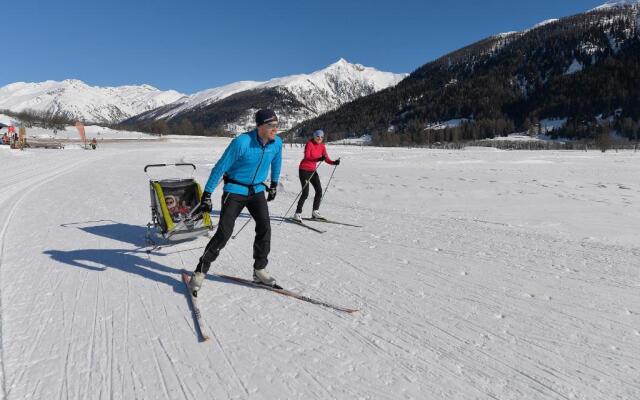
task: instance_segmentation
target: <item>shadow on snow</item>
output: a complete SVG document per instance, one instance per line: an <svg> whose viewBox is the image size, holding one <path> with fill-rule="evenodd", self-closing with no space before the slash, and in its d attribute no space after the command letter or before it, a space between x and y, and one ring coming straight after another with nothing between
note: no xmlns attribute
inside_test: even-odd
<svg viewBox="0 0 640 400"><path fill-rule="evenodd" d="M181 272L184 268L172 268L152 260L149 256L165 256L169 254L145 250L142 246L135 249L87 249L63 251L59 250L48 250L43 252L55 261L72 266L100 273L110 267L130 274L134 274L150 280L170 286L176 292L187 294L181 278ZM63 227L75 227L91 234L129 244L139 246L143 242L147 231L147 227L121 223L111 220L95 220L62 224ZM246 287L248 286L219 277L208 275L206 280ZM241 213L240 217L251 218L248 213ZM271 221L279 221L283 218L273 216ZM99 224L90 226L82 226L90 223ZM195 259L192 267L195 268L196 262ZM186 268L189 272L192 268ZM217 212L213 212L214 217Z"/></svg>
<svg viewBox="0 0 640 400"><path fill-rule="evenodd" d="M110 268L116 269L130 274L134 274L150 280L170 286L177 293L186 294L186 290L181 278L182 268L172 268L157 262L147 257L147 251L119 249L85 249L68 251L50 250L42 252L55 261L72 266L96 272L102 272ZM206 280L246 287L246 285L216 276L208 275ZM160 253L150 253L156 256L166 256Z"/></svg>
<svg viewBox="0 0 640 400"><path fill-rule="evenodd" d="M148 227L144 226L133 225L110 220L95 220L91 221L77 222L62 224L61 227L73 227L88 233L95 235L122 242L131 244L135 246L140 246L145 244L145 239ZM89 226L85 225L91 223L98 223L97 225Z"/></svg>
<svg viewBox="0 0 640 400"><path fill-rule="evenodd" d="M127 273L138 275L147 279L168 285L173 288L175 292L185 292L180 276L181 269L171 268L147 258L147 253L143 251L120 249L85 249L72 251L48 250L43 252L54 260L71 266L85 269L90 271L101 272L109 268L117 269Z"/></svg>

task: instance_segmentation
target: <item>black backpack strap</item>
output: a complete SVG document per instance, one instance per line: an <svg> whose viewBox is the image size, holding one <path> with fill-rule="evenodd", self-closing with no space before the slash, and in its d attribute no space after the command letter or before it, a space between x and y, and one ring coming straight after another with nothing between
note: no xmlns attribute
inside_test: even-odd
<svg viewBox="0 0 640 400"><path fill-rule="evenodd" d="M261 182L254 184L247 184L236 180L230 177L225 173L223 176L223 180L224 184L229 184L227 183L236 184L247 188L249 192L249 196L255 194L255 186L262 185L267 189L270 187L265 183Z"/></svg>

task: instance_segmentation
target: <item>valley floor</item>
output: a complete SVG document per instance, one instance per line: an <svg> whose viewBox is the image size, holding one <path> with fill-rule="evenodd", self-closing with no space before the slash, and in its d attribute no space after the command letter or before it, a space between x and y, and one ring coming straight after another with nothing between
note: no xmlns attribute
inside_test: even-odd
<svg viewBox="0 0 640 400"><path fill-rule="evenodd" d="M640 399L640 153L515 151L475 148L457 151L339 146L327 146L331 157L342 157L320 211L330 218L364 226L360 228L314 223L328 232L321 234L275 220L285 212L299 191L297 168L303 148L284 148L282 189L270 207L274 219L269 270L283 286L316 298L361 310L351 315L209 277L199 298L211 342L198 343L179 271L193 269L207 242L207 237L146 252L145 231L150 217L148 179L142 168L150 163L191 162L198 166L196 177L203 183L229 140L174 138L161 142L104 144L95 151L34 149L21 152L0 148L0 290L2 399L463 399ZM254 222L228 244L212 267L216 272L250 278ZM325 185L333 167L324 164L318 171ZM249 215L244 212L236 223L236 231ZM219 204L219 187L213 204ZM305 214L312 210L308 199Z"/></svg>

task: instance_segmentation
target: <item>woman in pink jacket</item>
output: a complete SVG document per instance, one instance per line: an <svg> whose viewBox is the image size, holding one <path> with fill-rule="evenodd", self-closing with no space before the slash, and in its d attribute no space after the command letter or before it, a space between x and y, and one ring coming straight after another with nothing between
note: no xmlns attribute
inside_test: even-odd
<svg viewBox="0 0 640 400"><path fill-rule="evenodd" d="M313 137L306 144L304 153L304 157L300 163L299 168L299 178L303 189L293 219L298 221L302 220L301 215L304 203L308 197L309 191L309 183L314 186L315 193L313 205L312 218L323 219L319 212L320 202L322 198L322 189L319 177L316 171L317 163L323 161L331 165L339 165L341 159L331 160L327 153L323 141L324 133L322 130L318 130L313 133Z"/></svg>

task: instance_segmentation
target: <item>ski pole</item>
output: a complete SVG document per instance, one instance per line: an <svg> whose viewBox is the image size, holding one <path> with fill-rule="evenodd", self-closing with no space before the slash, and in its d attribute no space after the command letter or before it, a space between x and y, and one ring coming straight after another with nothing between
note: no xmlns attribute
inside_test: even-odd
<svg viewBox="0 0 640 400"><path fill-rule="evenodd" d="M283 216L281 220L278 225L282 224L283 221L297 200L301 195L304 190L308 185L314 174L316 174L317 170L322 163L322 161L320 161L317 165L312 174L307 181L306 181L301 190L297 195L292 203Z"/></svg>
<svg viewBox="0 0 640 400"><path fill-rule="evenodd" d="M242 231L248 224L249 222L252 218L248 218L246 222L243 225L238 231L235 235L232 235L232 239L235 239Z"/></svg>
<svg viewBox="0 0 640 400"><path fill-rule="evenodd" d="M320 203L322 203L322 201L325 195L327 190L328 190L330 183L335 172L337 167L337 165L334 165L334 168L331 174L327 184L321 198Z"/></svg>

